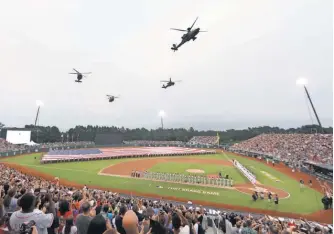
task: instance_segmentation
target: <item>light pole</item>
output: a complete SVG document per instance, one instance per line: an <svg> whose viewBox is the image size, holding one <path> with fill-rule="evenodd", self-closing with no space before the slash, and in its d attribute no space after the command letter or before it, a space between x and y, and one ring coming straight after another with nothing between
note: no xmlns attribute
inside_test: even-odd
<svg viewBox="0 0 334 234"><path fill-rule="evenodd" d="M322 133L323 131L322 125L321 123L315 108L314 106L311 98L307 88L306 86L308 83L307 79L303 78L299 78L298 80L297 78L296 84L300 86L303 86L306 94L310 103L315 116L317 120L318 124L320 126Z"/></svg>
<svg viewBox="0 0 334 234"><path fill-rule="evenodd" d="M165 116L165 112L162 110L160 110L159 113L159 115L161 119L161 126L162 130L164 127L163 123L163 119Z"/></svg>
<svg viewBox="0 0 334 234"><path fill-rule="evenodd" d="M39 115L41 105L42 106L44 106L44 103L42 101L38 100L36 100L36 106L38 107L35 120L34 127L36 131L36 135L37 137L36 141L38 141L38 129L36 127Z"/></svg>

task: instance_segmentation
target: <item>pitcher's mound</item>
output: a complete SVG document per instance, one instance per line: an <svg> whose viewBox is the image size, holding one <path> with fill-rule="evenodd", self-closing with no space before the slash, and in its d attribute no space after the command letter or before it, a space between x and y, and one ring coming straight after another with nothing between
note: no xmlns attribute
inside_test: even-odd
<svg viewBox="0 0 334 234"><path fill-rule="evenodd" d="M199 169L189 169L185 171L188 171L186 172L193 173L204 173L204 171Z"/></svg>

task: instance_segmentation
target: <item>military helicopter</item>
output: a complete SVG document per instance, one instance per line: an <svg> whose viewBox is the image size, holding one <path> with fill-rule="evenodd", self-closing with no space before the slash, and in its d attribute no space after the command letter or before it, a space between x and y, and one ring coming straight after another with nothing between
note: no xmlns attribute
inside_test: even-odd
<svg viewBox="0 0 334 234"><path fill-rule="evenodd" d="M106 95L109 101L109 102L113 102L116 98L120 98L112 95Z"/></svg>
<svg viewBox="0 0 334 234"><path fill-rule="evenodd" d="M81 81L83 77L87 77L83 75L86 74L91 74L91 72L84 73L80 73L80 72L73 68L73 71L74 69L75 73L68 73L71 74L76 74L77 76L77 80L74 81L79 83L83 82Z"/></svg>
<svg viewBox="0 0 334 234"><path fill-rule="evenodd" d="M206 31L200 31L200 28L197 28L193 30L192 29L198 18L198 16L194 22L191 27L187 28L187 30L172 28L170 29L173 30L179 31L186 32L182 37L181 36L182 40L179 45L173 44L171 48L174 52L178 50L178 48L182 46L185 43L191 40L193 40L193 41L197 39L196 35L200 32L208 32Z"/></svg>
<svg viewBox="0 0 334 234"><path fill-rule="evenodd" d="M173 81L172 82L171 77L169 81L167 80L168 81L163 80L160 82L166 82L166 84L163 84L162 88L166 89L167 88L175 85L176 82L181 82L181 80Z"/></svg>

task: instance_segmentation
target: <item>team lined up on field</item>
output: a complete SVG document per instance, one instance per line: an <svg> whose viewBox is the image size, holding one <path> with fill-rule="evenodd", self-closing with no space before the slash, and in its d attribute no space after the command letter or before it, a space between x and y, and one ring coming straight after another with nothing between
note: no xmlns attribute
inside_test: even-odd
<svg viewBox="0 0 334 234"><path fill-rule="evenodd" d="M219 177L212 178L207 176L193 175L189 175L174 173L173 173L151 172L147 171L142 172L133 170L131 174L131 177L141 178L153 180L169 181L174 182L186 183L197 184L212 185L226 187L232 187L233 185L233 180L231 179L227 179Z"/></svg>

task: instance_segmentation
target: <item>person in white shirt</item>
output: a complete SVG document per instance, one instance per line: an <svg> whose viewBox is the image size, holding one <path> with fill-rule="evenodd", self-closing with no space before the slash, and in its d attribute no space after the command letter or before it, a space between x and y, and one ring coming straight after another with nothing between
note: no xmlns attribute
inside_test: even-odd
<svg viewBox="0 0 334 234"><path fill-rule="evenodd" d="M19 232L20 228L24 222L25 223L26 223L30 221L33 221L37 224L35 225L38 232L38 234L47 234L47 228L51 227L54 217L52 213L48 214L45 214L44 212L37 210L34 209L35 201L36 200L35 196L31 193L26 193L20 198L19 205L22 209L19 211L14 212L11 216L9 221L11 229L17 232Z"/></svg>
<svg viewBox="0 0 334 234"><path fill-rule="evenodd" d="M77 232L77 228L78 227L74 226L73 219L71 216L70 218L66 219L66 223L64 227L63 226L62 234L76 234Z"/></svg>
<svg viewBox="0 0 334 234"><path fill-rule="evenodd" d="M172 220L172 224L174 233L181 234L189 234L190 232L190 230L187 219L183 216L181 211L177 211L177 213L173 214ZM185 226L182 226L183 225Z"/></svg>

